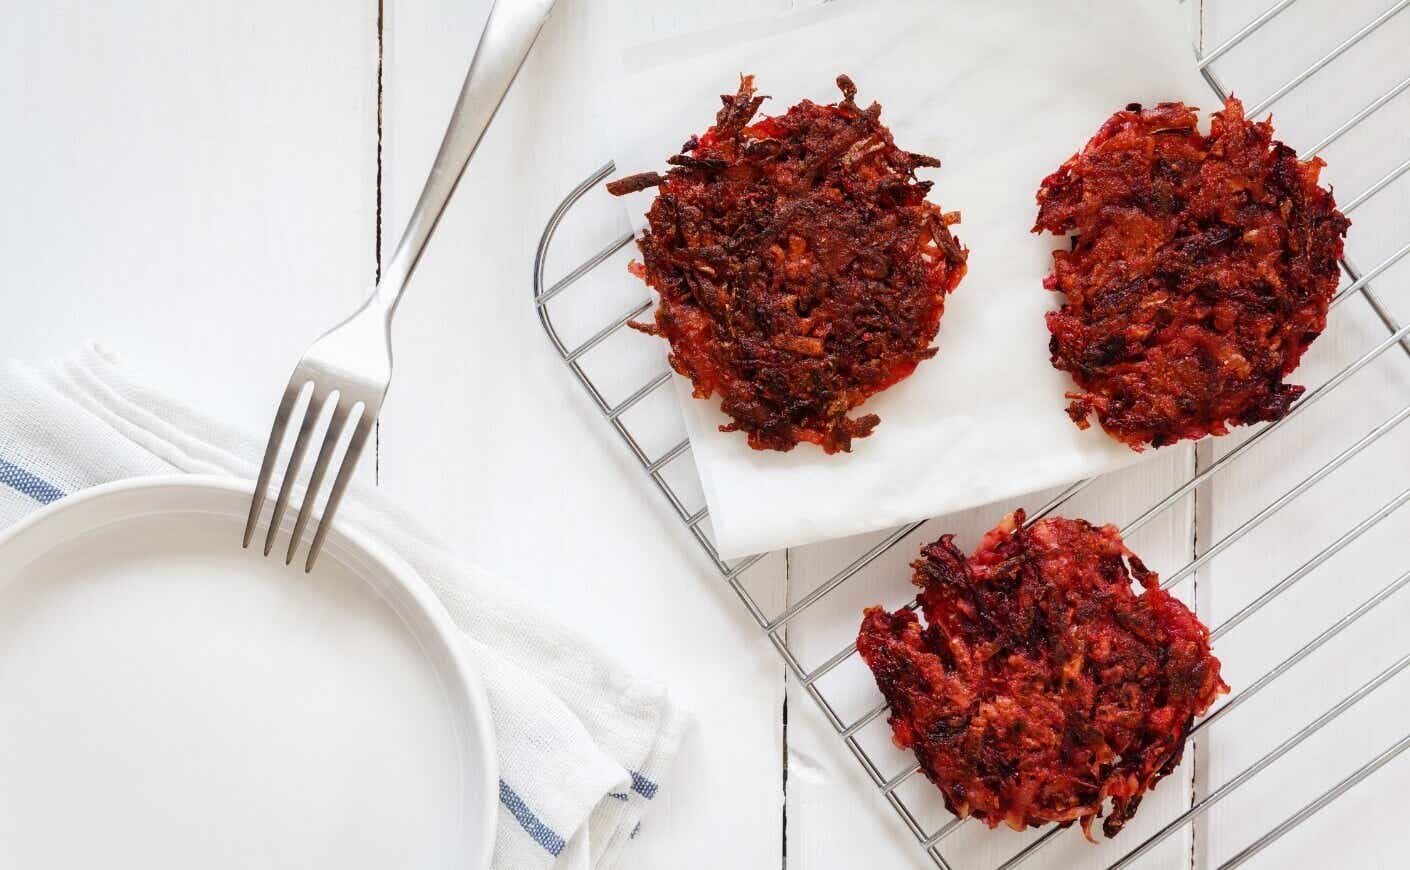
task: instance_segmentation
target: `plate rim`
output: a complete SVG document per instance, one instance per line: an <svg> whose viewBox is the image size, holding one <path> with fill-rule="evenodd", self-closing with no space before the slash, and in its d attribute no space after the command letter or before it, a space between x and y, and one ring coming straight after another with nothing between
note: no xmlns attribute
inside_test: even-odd
<svg viewBox="0 0 1410 870"><path fill-rule="evenodd" d="M486 761L480 787L482 805L485 809L488 837L478 846L471 846L475 870L489 870L498 830L498 794L499 768L496 742L487 693L478 668L469 659L459 641L463 634L439 599L405 558L365 533L335 520L329 536L353 549L405 591L442 641L454 679L454 688L464 692L468 725L467 741L476 746ZM38 525L85 504L120 494L128 494L143 490L164 491L216 492L251 499L254 487L253 481L223 475L174 473L131 477L84 488L38 508L0 531L0 554L4 553L11 541ZM232 537L232 546L238 546L239 540Z"/></svg>

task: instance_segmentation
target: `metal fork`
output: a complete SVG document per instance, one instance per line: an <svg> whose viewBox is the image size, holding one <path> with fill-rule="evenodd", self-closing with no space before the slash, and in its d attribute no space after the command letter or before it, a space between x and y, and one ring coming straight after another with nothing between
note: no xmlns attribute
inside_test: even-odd
<svg viewBox="0 0 1410 870"><path fill-rule="evenodd" d="M306 572L313 568L353 472L379 414L392 374L391 323L399 299L465 167L557 0L497 0L492 8L429 177L394 254L367 301L353 315L315 341L297 365L277 409L252 500L242 543L248 549L266 500L266 492L291 417L304 392L310 394L277 497L265 539L264 554L269 555L282 522L309 443L328 403L333 409L288 545L286 564L290 563L306 528L337 445L351 419L356 421L304 564Z"/></svg>

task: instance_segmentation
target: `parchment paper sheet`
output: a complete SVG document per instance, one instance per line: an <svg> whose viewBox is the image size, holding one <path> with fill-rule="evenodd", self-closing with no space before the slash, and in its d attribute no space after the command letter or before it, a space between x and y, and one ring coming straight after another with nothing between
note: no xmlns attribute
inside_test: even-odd
<svg viewBox="0 0 1410 870"><path fill-rule="evenodd" d="M1063 2L872 2L856 0L626 50L620 95L630 104L621 121L618 174L665 169L665 158L712 122L721 94L735 91L740 73L754 73L759 91L772 96L761 111L776 114L803 98L832 103L840 98L833 79L844 71L857 82L859 104L878 101L900 147L940 157L944 167L923 172L937 183L929 199L963 214L956 234L970 250L968 274L948 302L937 341L940 353L903 382L872 398L858 411L882 417L872 436L854 441L852 453L828 456L806 443L787 453L752 451L740 433L720 433L719 399L692 400L685 378L675 379L720 552L729 558L884 528L994 502L1019 503L1019 496L1129 464L1141 457L1108 437L1096 426L1081 432L1066 418L1064 392L1075 387L1068 376L1051 368L1043 314L1060 299L1040 286L1061 239L1031 234L1038 183L1083 144L1112 112L1131 102L1186 101L1208 111L1219 107L1197 69L1186 24L1188 8L1171 0ZM640 229L654 189L627 198L633 222Z"/></svg>

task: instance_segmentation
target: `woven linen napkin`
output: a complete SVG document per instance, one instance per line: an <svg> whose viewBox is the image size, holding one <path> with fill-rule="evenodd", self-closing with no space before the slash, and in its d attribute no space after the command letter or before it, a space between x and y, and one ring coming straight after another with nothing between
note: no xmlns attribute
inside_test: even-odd
<svg viewBox="0 0 1410 870"><path fill-rule="evenodd" d="M493 859L496 870L543 868L610 868L617 862L669 769L688 719L663 690L639 681L592 643L510 593L511 585L455 558L373 490L353 486L338 518L398 552L433 590L463 633L469 658L479 667L491 705L500 766L498 835ZM0 528L69 493L122 478L179 472L255 477L262 439L206 416L144 385L110 353L95 346L40 369L10 363L0 367Z"/></svg>

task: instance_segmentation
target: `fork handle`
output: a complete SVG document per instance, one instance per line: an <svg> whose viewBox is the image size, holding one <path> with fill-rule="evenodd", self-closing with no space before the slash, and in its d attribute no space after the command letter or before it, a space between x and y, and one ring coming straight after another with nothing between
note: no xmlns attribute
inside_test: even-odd
<svg viewBox="0 0 1410 870"><path fill-rule="evenodd" d="M410 220L367 305L382 306L389 321L419 258L463 172L557 0L495 0L440 147Z"/></svg>

